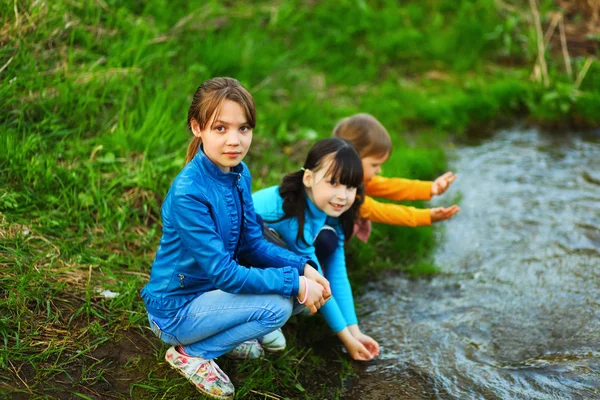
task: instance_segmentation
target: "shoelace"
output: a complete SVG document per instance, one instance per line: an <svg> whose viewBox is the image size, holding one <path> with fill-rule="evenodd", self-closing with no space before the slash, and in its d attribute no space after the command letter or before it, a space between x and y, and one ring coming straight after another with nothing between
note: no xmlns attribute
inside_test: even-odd
<svg viewBox="0 0 600 400"><path fill-rule="evenodd" d="M209 373L212 371L224 382L229 382L229 378L220 368L213 359L207 360L195 357L190 357L188 360L188 367L185 371L187 377L190 378L197 373L197 372L203 364L206 364L206 368Z"/></svg>

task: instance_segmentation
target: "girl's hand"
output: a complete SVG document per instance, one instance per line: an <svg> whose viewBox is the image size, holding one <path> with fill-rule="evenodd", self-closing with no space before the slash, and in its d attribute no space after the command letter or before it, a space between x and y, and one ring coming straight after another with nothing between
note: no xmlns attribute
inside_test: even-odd
<svg viewBox="0 0 600 400"><path fill-rule="evenodd" d="M330 285L329 281L314 268L310 264L305 264L304 272L304 276L309 279L318 282L325 290L324 296L326 301L331 297L331 292Z"/></svg>
<svg viewBox="0 0 600 400"><path fill-rule="evenodd" d="M451 172L446 172L445 174L439 177L433 182L431 190L431 195L441 195L447 190L451 183L457 179L458 175L454 174Z"/></svg>
<svg viewBox="0 0 600 400"><path fill-rule="evenodd" d="M306 298L305 306L308 307L311 313L314 314L324 305L327 300L324 298L324 294L325 290L322 285L315 281L307 278L307 282L306 283L304 279L300 278L300 285L297 298L299 302ZM307 288L308 290L308 297L306 293ZM308 282L308 288L306 286Z"/></svg>
<svg viewBox="0 0 600 400"><path fill-rule="evenodd" d="M367 361L373 359L374 356L369 350L366 346L353 336L349 336L351 337L344 341L344 344L348 352L352 359L362 361Z"/></svg>
<svg viewBox="0 0 600 400"><path fill-rule="evenodd" d="M448 208L434 208L430 209L430 216L432 222L436 222L446 220L452 218L456 213L460 211L460 209L456 204Z"/></svg>
<svg viewBox="0 0 600 400"><path fill-rule="evenodd" d="M357 334L353 333L353 337L358 341L363 344L364 347L369 351L373 358L374 357L379 356L380 352L379 346L377 342L369 336L360 332Z"/></svg>

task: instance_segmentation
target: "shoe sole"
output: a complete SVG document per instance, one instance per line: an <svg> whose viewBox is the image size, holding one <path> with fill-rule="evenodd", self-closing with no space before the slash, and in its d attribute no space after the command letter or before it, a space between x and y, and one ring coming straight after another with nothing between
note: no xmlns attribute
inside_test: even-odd
<svg viewBox="0 0 600 400"><path fill-rule="evenodd" d="M167 363L171 368L175 370L181 375L187 379L196 389L199 392L203 395L209 397L213 399L222 400L230 400L234 399L235 395L235 393L230 396L220 396L204 391L191 381L188 378L182 370L174 366L170 363L167 360Z"/></svg>
<svg viewBox="0 0 600 400"><path fill-rule="evenodd" d="M267 348L263 346L263 350L267 351L265 352L278 353L282 352L286 349L285 345L284 347L272 348Z"/></svg>
<svg viewBox="0 0 600 400"><path fill-rule="evenodd" d="M231 355L230 355L226 353L224 356L230 359L235 360L254 360L261 359L265 357L265 356L264 352L261 356L257 357L239 357Z"/></svg>

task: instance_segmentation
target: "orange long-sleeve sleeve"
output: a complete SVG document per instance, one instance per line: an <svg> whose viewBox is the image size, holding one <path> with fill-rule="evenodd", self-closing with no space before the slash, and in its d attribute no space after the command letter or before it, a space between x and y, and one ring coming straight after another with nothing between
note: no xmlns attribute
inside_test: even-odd
<svg viewBox="0 0 600 400"><path fill-rule="evenodd" d="M411 180L399 178L388 178L376 176L365 185L365 200L360 209L360 217L376 223L414 227L419 226L427 226L431 225L430 209L420 209L403 205L383 203L376 201L371 196L381 197L396 201L407 200L427 200L431 199L431 190L432 182L427 181Z"/></svg>
<svg viewBox="0 0 600 400"><path fill-rule="evenodd" d="M431 200L431 190L433 182L429 181L412 180L400 178L389 178L378 176L374 176L365 186L365 193L367 196L380 197L392 200L401 201L424 200Z"/></svg>
<svg viewBox="0 0 600 400"><path fill-rule="evenodd" d="M431 225L430 209L419 209L412 207L395 204L383 203L379 202L366 195L364 202L360 208L360 217L376 223L383 223L393 225L408 226L412 227L421 226L427 226Z"/></svg>

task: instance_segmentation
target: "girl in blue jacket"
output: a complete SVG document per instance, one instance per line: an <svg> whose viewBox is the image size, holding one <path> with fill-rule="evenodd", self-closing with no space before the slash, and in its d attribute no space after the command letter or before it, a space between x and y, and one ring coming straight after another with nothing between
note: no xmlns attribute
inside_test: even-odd
<svg viewBox="0 0 600 400"><path fill-rule="evenodd" d="M250 173L242 160L248 152L256 119L255 105L252 96L237 80L230 78L214 78L203 83L195 93L188 114L188 126L195 136L188 148L186 165L174 181L162 206L163 235L151 270L150 280L142 292L152 330L163 341L171 345L165 356L167 362L192 382L199 391L214 398L231 399L234 395L234 388L228 377L214 362L215 358L227 353L232 357L251 358L262 356L263 351L257 339L281 327L292 314L294 296L314 313L322 306L330 295L329 284L311 265L309 257L295 254L272 244L263 238L261 226L257 224L251 193Z"/></svg>
<svg viewBox="0 0 600 400"><path fill-rule="evenodd" d="M351 287L347 275L344 251L344 238L351 238L361 201L363 173L361 157L347 139L329 138L317 142L310 150L302 169L284 177L280 186L271 187L257 192L253 195L256 211L269 227L278 233L289 248L299 255L309 257L319 268L331 285L332 297L320 310L328 323L344 344L352 358L356 360L369 360L379 354L378 342L360 331L355 311ZM329 235L334 237L333 245L327 253L316 255L314 242L323 235ZM324 262L319 266L319 260Z"/></svg>

